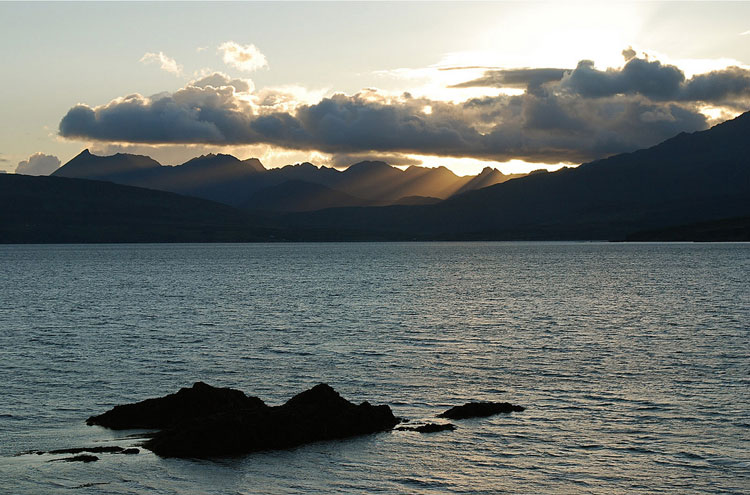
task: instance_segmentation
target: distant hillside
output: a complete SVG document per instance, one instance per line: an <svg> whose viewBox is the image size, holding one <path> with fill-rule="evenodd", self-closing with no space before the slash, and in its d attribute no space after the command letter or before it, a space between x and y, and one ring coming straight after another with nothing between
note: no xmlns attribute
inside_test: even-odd
<svg viewBox="0 0 750 495"><path fill-rule="evenodd" d="M405 171L382 162L366 161L357 163L342 171L305 163L267 170L257 159L241 160L226 154L200 156L178 166L163 166L146 156L119 154L111 156L96 156L86 150L58 169L53 176L105 180L121 184L173 192L221 202L229 205L268 211L309 211L332 207L395 204L405 197L419 196L445 199L459 193L499 183L517 176L507 176L495 170L486 169L478 176L459 177L446 168L410 167ZM301 190L299 182L322 186L313 197L310 187ZM285 183L298 184L296 189L281 185ZM299 192L304 197L296 197L294 192ZM275 190L280 196L272 196Z"/></svg>
<svg viewBox="0 0 750 495"><path fill-rule="evenodd" d="M750 217L742 217L683 225L657 230L635 232L627 236L626 241L667 242L691 241L700 242L750 242Z"/></svg>
<svg viewBox="0 0 750 495"><path fill-rule="evenodd" d="M240 205L242 209L251 211L255 210L276 211L282 212L309 211L324 208L362 205L367 204L366 200L352 196L343 192L332 189L323 185L297 180L290 180L277 185L268 187L257 192L251 196L249 200Z"/></svg>
<svg viewBox="0 0 750 495"><path fill-rule="evenodd" d="M263 241L283 238L284 234L277 230L259 227L253 217L225 205L170 193L125 186L105 182L55 177L36 177L12 174L0 174L0 243L79 243L102 242L208 242L231 241Z"/></svg>
<svg viewBox="0 0 750 495"><path fill-rule="evenodd" d="M418 206L395 206L380 208L341 208L285 216L285 225L324 228L366 229L384 235L408 235L414 238L447 239L622 239L634 232L750 215L750 112L705 131L689 134L683 133L652 148L615 156L552 173L539 173L458 195L434 205Z"/></svg>

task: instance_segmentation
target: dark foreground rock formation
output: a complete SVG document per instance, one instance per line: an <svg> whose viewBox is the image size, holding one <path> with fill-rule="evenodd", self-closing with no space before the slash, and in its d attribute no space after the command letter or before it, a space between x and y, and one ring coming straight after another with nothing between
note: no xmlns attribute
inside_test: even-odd
<svg viewBox="0 0 750 495"><path fill-rule="evenodd" d="M209 416L218 413L230 413L266 407L263 401L256 397L247 396L241 391L228 388L213 387L202 382L196 382L192 387L181 389L176 393L159 398L149 399L136 403L116 406L103 414L87 418L87 425L97 425L117 430L122 429L162 429L170 427L182 422Z"/></svg>
<svg viewBox="0 0 750 495"><path fill-rule="evenodd" d="M485 417L501 413L520 412L526 409L524 407L505 402L471 402L463 405L453 407L437 416L441 418L456 419L463 419L475 417Z"/></svg>
<svg viewBox="0 0 750 495"><path fill-rule="evenodd" d="M163 457L195 457L200 458L238 455L261 450L288 448L316 441L343 438L393 429L398 422L387 405L373 406L366 402L356 405L343 398L327 384L321 384L297 395L281 406L267 406L261 399L246 396L241 391L225 388L217 388L199 382L166 397L116 407L102 415L89 418L87 424L119 429L142 428L161 429L145 442L144 447Z"/></svg>

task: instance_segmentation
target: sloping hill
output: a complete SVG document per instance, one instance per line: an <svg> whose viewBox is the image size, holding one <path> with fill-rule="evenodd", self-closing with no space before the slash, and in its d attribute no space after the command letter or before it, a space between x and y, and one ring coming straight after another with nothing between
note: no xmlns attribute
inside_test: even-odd
<svg viewBox="0 0 750 495"><path fill-rule="evenodd" d="M707 242L750 242L750 217L740 217L676 226L658 230L640 231L628 235L625 240L633 242L667 242L684 241Z"/></svg>
<svg viewBox="0 0 750 495"><path fill-rule="evenodd" d="M4 173L0 177L0 243L78 243L101 242L183 242L262 241L283 238L283 234L277 230L258 227L255 218L228 206L200 199L164 192L119 185L107 182L56 177L36 177Z"/></svg>

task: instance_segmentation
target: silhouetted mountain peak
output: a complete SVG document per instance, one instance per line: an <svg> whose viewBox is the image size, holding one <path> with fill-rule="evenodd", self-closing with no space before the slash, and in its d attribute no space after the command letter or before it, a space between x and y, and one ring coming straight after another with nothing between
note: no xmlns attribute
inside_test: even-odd
<svg viewBox="0 0 750 495"><path fill-rule="evenodd" d="M443 176L457 177L455 173L446 167L444 166L437 166L439 167L430 168L430 172L436 174Z"/></svg>
<svg viewBox="0 0 750 495"><path fill-rule="evenodd" d="M310 174L314 174L321 169L309 162L303 162L290 165L286 165L280 168L274 169L275 173L280 173L285 174L289 173L294 174L290 177L295 177L297 178L301 176L307 177L311 177Z"/></svg>
<svg viewBox="0 0 750 495"><path fill-rule="evenodd" d="M242 163L249 167L257 172L263 172L267 170L262 163L258 158L249 158L241 161Z"/></svg>
<svg viewBox="0 0 750 495"><path fill-rule="evenodd" d="M356 172L371 171L394 170L399 170L385 162L381 161L362 161L349 166L344 172Z"/></svg>
<svg viewBox="0 0 750 495"><path fill-rule="evenodd" d="M498 170L494 168L488 166L484 167L477 177L485 177L497 175L500 176L504 176L504 174Z"/></svg>
<svg viewBox="0 0 750 495"><path fill-rule="evenodd" d="M241 161L232 155L224 154L216 154L210 153L193 158L182 164L182 166L213 166L219 164L225 165L228 164L237 164Z"/></svg>
<svg viewBox="0 0 750 495"><path fill-rule="evenodd" d="M414 175L421 175L427 172L428 171L427 167L425 167L417 165L411 165L404 170L405 174Z"/></svg>
<svg viewBox="0 0 750 495"><path fill-rule="evenodd" d="M158 162L147 156L122 153L118 153L110 156L100 156L92 154L85 148L82 152L51 174L59 177L80 178L97 178L130 173L144 170L161 168L161 166Z"/></svg>
<svg viewBox="0 0 750 495"><path fill-rule="evenodd" d="M432 178L438 178L445 180L453 180L458 179L457 175L445 166L432 167L428 167L416 165L411 165L404 171L408 176L417 177L422 177L429 176Z"/></svg>

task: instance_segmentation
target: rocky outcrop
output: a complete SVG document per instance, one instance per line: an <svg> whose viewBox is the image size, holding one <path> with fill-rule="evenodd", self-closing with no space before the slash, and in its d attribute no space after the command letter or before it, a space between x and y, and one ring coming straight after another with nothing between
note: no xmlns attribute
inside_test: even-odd
<svg viewBox="0 0 750 495"><path fill-rule="evenodd" d="M524 407L505 402L470 402L463 405L453 407L437 416L441 418L456 419L463 419L475 417L485 417L501 413L520 412L525 410Z"/></svg>
<svg viewBox="0 0 750 495"><path fill-rule="evenodd" d="M281 406L269 407L258 398L245 396L242 392L230 389L220 389L198 382L192 387L159 399L151 399L134 404L119 406L101 415L90 418L86 423L119 429L130 428L156 428L161 429L145 442L144 447L163 457L216 457L238 455L260 450L288 448L316 441L343 438L393 429L398 422L387 405L374 406L366 402L356 405L343 398L327 384L321 384L297 395Z"/></svg>
<svg viewBox="0 0 750 495"><path fill-rule="evenodd" d="M202 382L196 382L192 387L180 389L177 393L158 398L149 399L133 404L119 405L101 415L89 417L86 422L89 425L97 425L117 430L122 429L161 429L170 427L178 423L208 416L213 414L235 412L266 407L262 400L256 397L247 396L241 391L228 388L213 387Z"/></svg>

